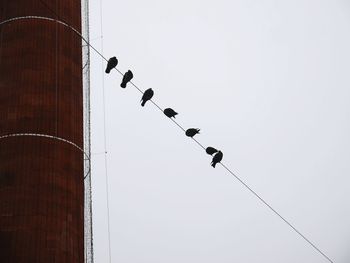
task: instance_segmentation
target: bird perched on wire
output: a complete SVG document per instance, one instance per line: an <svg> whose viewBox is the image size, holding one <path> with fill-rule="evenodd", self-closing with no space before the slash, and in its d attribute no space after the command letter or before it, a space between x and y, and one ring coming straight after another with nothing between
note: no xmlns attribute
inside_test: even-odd
<svg viewBox="0 0 350 263"><path fill-rule="evenodd" d="M131 81L133 77L133 73L129 70L124 74L122 81L123 82L119 85L123 88L126 88L127 83Z"/></svg>
<svg viewBox="0 0 350 263"><path fill-rule="evenodd" d="M206 153L210 155L212 155L217 152L218 152L218 150L212 147L207 147L206 149Z"/></svg>
<svg viewBox="0 0 350 263"><path fill-rule="evenodd" d="M150 88L151 89L147 89L144 93L141 100L141 106L144 106L146 102L152 98L154 94L154 91Z"/></svg>
<svg viewBox="0 0 350 263"><path fill-rule="evenodd" d="M223 153L220 151L218 151L214 156L212 160L211 165L212 166L215 168L215 165L220 162L221 162L221 161L223 157Z"/></svg>
<svg viewBox="0 0 350 263"><path fill-rule="evenodd" d="M190 128L186 130L186 133L185 131L186 136L191 137L191 138L197 134L201 133L200 132L200 129L194 128Z"/></svg>
<svg viewBox="0 0 350 263"><path fill-rule="evenodd" d="M116 57L112 57L108 60L107 65L105 72L105 73L109 74L111 70L117 66L118 62L117 58Z"/></svg>
<svg viewBox="0 0 350 263"><path fill-rule="evenodd" d="M166 108L165 110L164 108L164 113L167 117L172 118L172 117L176 118L175 117L178 113L173 110L172 108Z"/></svg>

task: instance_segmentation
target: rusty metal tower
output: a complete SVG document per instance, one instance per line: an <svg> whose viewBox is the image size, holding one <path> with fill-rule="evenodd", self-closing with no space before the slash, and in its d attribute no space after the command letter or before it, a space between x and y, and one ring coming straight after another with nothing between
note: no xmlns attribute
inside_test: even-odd
<svg viewBox="0 0 350 263"><path fill-rule="evenodd" d="M88 77L89 50L82 43L82 26L87 26L86 20L82 19L82 8L86 2L79 0L0 0L0 258L1 262L45 263L52 262L73 263L92 262L91 228L90 175L89 91L87 87L88 81L82 77Z"/></svg>

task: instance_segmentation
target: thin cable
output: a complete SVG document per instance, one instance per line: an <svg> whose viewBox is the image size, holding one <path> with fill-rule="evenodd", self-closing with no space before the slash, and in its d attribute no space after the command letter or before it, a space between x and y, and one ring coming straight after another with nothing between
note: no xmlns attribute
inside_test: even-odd
<svg viewBox="0 0 350 263"><path fill-rule="evenodd" d="M328 261L333 263L333 261L315 245L297 229L286 219L269 204L258 194L241 179L224 164L222 163L220 163L223 168L225 169L232 175L247 189L254 195L266 206L275 214L281 219L288 225L300 236L307 242L317 251L328 260Z"/></svg>
<svg viewBox="0 0 350 263"><path fill-rule="evenodd" d="M307 242L317 251L323 256L330 262L333 263L333 261L315 245L305 236L295 227L279 213L270 205L258 194L242 180L225 165L223 163L219 163L232 175L245 187L273 212L289 226L301 237ZM193 137L192 138L195 143L196 143L205 151L206 149L198 140ZM176 121L174 119L170 118L173 122L175 124L182 130L185 132L185 129ZM152 104L156 106L163 113L163 109L156 103L152 100L150 100ZM134 84L135 83L130 82L133 86L143 94L144 92ZM119 70L116 71L120 72Z"/></svg>
<svg viewBox="0 0 350 263"><path fill-rule="evenodd" d="M64 23L69 27L73 29L76 33L80 35L80 36L84 41L87 45L88 45L98 54L107 62L108 62L108 59L105 58L102 53L101 53L86 40L81 34L81 33L72 27L64 20L51 8L50 7L45 1L41 0L39 0L40 2L54 14ZM103 37L101 34L101 38Z"/></svg>
<svg viewBox="0 0 350 263"><path fill-rule="evenodd" d="M220 163L227 171L231 174L263 203L280 218L289 226L301 237L307 242L326 259L330 262L334 263L331 259L307 238L297 229L287 220L282 216L278 212L253 190L237 176L226 166L224 164ZM198 140L192 137L193 141L197 144L205 151L206 149ZM152 104L162 112L163 112L163 110L154 100L150 100ZM171 119L175 125L177 125L181 130L185 132L186 131L178 122L173 119ZM137 86L132 82L130 80L130 82L139 92L143 94L144 92ZM115 70L123 76L124 75L121 71L116 68L114 68Z"/></svg>
<svg viewBox="0 0 350 263"><path fill-rule="evenodd" d="M253 194L274 213L288 225L293 230L308 243L327 260L332 263L335 263L324 253L306 237L295 227L279 213L270 205L259 195L250 187L235 174L226 166L222 163L219 163L232 175L245 187ZM193 137L192 136L193 141L200 147L205 151L206 149L198 140ZM163 112L163 110L157 103L152 100L150 100L152 104L162 112ZM171 118L170 118L173 122L176 125L183 131L185 132L185 130L178 122ZM139 92L143 94L144 92L137 86L132 82L130 82ZM122 72L115 68L119 73L123 76Z"/></svg>
<svg viewBox="0 0 350 263"><path fill-rule="evenodd" d="M171 118L170 117L171 122L172 120L174 124L175 122L175 126L176 125L182 130L184 131L182 132L186 132L186 131L178 122Z"/></svg>
<svg viewBox="0 0 350 263"><path fill-rule="evenodd" d="M231 171L228 167L221 163L222 166L242 184L262 202L273 212L289 226L301 237L307 242L318 252L326 259L330 262L335 263L324 253L289 222L261 197L237 176ZM108 59L105 58L101 52L100 52L94 47L77 31L69 25L67 23L67 25L79 34L84 41L88 45L99 55L108 63ZM194 142L196 142L201 148L205 150L206 148L197 140L193 138L192 138ZM156 103L152 100L150 100L152 104L156 106L159 110L163 112L162 108ZM130 80L130 82L139 92L143 94L144 92L132 82ZM181 130L185 131L185 129L179 124L174 120L172 118L172 120ZM117 72L123 76L125 75L119 70L120 69L115 68L114 68ZM52 9L47 6L42 0L39 0L48 7L51 11L55 13ZM101 13L102 11L102 3L101 5ZM107 171L107 165L106 167L106 173ZM107 181L106 179L106 184L108 185ZM109 215L108 217L108 222L109 220ZM111 263L111 257L110 259L110 263ZM101 15L101 19L102 21L102 17Z"/></svg>
<svg viewBox="0 0 350 263"><path fill-rule="evenodd" d="M102 84L103 106L103 122L104 132L103 130L104 136L104 148L105 152L104 156L105 170L105 182L106 196L107 216L107 220L108 242L108 247L109 263L113 262L112 261L111 252L111 245L110 224L110 217L109 196L109 192L108 171L107 148L107 144L106 123L106 105L105 100L106 102L105 93L105 82L104 77L105 79L104 70L104 66L103 62L104 58L102 56L101 60L102 78ZM101 35L100 36L101 49L102 55L104 52L103 31L103 11L102 0L100 0L100 31Z"/></svg>

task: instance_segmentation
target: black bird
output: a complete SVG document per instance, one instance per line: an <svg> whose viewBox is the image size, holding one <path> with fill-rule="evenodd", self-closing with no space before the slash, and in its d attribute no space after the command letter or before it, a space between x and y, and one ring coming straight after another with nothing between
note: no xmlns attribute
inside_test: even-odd
<svg viewBox="0 0 350 263"><path fill-rule="evenodd" d="M206 149L206 153L210 155L212 155L217 152L218 152L218 150L212 147L207 147Z"/></svg>
<svg viewBox="0 0 350 263"><path fill-rule="evenodd" d="M126 88L127 83L133 78L133 73L129 70L124 74L122 82L120 85L122 88Z"/></svg>
<svg viewBox="0 0 350 263"><path fill-rule="evenodd" d="M105 73L109 74L111 70L117 66L118 62L117 58L115 57L111 57L108 61L106 71L105 69Z"/></svg>
<svg viewBox="0 0 350 263"><path fill-rule="evenodd" d="M144 93L141 100L142 104L141 102L141 106L144 106L146 102L152 98L154 94L154 91L150 88L151 89L147 89Z"/></svg>
<svg viewBox="0 0 350 263"><path fill-rule="evenodd" d="M212 160L211 165L212 166L215 168L215 165L220 162L221 162L221 161L223 157L223 153L220 151L218 151L214 156Z"/></svg>
<svg viewBox="0 0 350 263"><path fill-rule="evenodd" d="M196 136L194 135L199 134L200 130L201 129L194 128L191 128L187 129L185 133L187 135L185 136L191 137Z"/></svg>
<svg viewBox="0 0 350 263"><path fill-rule="evenodd" d="M166 108L164 111L164 113L166 116L170 118L172 117L176 118L175 117L178 113L174 111L174 110L170 108Z"/></svg>

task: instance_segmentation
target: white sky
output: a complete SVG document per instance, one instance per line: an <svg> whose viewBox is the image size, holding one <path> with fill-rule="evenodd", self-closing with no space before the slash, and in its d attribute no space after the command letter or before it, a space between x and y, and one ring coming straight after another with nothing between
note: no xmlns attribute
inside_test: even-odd
<svg viewBox="0 0 350 263"><path fill-rule="evenodd" d="M134 82L142 89L152 88L155 92L154 101L164 108L171 107L178 111L177 121L185 127L201 128L202 133L196 138L205 145L220 148L224 153L224 162L334 261L338 263L348 263L350 259L349 245L350 241L350 124L350 0L218 0L214 1L184 0L131 0L123 1L101 0L103 8L104 53L106 57L115 56L119 59L118 68L123 71L130 69L134 72ZM110 202L111 251L113 263L229 263L236 262L259 263L318 263L327 261L260 202L220 166L214 169L210 166L211 158L150 103L143 108L139 103L141 96L131 85L124 90L119 87L122 78L115 72L105 76L107 149ZM92 161L95 262L108 262L107 213L103 154L94 154ZM101 60L92 50L91 86L92 96L92 153L104 152L103 134L102 73ZM95 47L101 50L100 31L100 1L90 1L90 36Z"/></svg>

